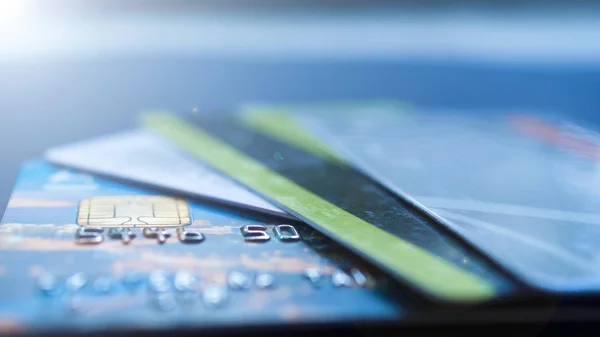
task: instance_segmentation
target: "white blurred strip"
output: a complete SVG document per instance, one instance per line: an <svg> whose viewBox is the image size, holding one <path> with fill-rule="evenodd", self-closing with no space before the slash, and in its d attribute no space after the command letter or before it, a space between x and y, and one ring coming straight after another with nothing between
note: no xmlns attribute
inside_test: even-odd
<svg viewBox="0 0 600 337"><path fill-rule="evenodd" d="M600 215L593 213L583 213L559 210L533 207L517 205L506 204L486 202L471 200L462 200L430 197L418 196L413 198L429 208L441 208L451 210L473 211L494 214L499 214L513 216L527 217L551 220L578 223L583 223L596 225L600 225Z"/></svg>
<svg viewBox="0 0 600 337"><path fill-rule="evenodd" d="M22 16L21 20L10 20L9 24L0 25L0 59L39 58L73 56L176 55L219 55L300 58L312 57L323 58L416 58L473 60L498 62L569 63L600 63L600 22L597 15L546 15L538 17L527 15L511 16L507 14L490 16L480 13L453 15L426 15L406 13L384 13L364 15L254 15L216 14L208 15L150 17L124 17L43 18L40 13Z"/></svg>

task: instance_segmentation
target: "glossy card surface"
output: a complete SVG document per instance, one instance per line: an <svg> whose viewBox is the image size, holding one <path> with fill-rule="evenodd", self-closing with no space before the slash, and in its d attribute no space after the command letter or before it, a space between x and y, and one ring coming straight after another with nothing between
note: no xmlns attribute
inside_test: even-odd
<svg viewBox="0 0 600 337"><path fill-rule="evenodd" d="M294 116L304 121L306 128L333 147L341 156L403 197L443 220L447 226L498 261L532 286L551 291L573 293L600 291L600 212L600 187L599 182L600 134L594 126L579 123L575 118L565 115L512 111L419 111L410 113L381 108L377 115L370 115L368 106L356 106L336 113L306 115L299 112ZM346 112L362 110L366 113L351 114Z"/></svg>
<svg viewBox="0 0 600 337"><path fill-rule="evenodd" d="M300 222L251 218L234 211L209 207L173 196L162 195L69 170L60 169L41 161L33 161L24 165L0 227L0 332L51 331L55 328L65 328L71 331L98 331L106 329L171 329L177 327L241 327L301 323L359 321L384 321L402 318L407 310L388 295L387 281L375 270L370 269L336 244Z"/></svg>

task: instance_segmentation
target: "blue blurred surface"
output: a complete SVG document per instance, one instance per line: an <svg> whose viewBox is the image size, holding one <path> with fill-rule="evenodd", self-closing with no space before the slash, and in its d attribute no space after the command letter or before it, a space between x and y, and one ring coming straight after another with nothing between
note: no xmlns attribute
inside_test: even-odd
<svg viewBox="0 0 600 337"><path fill-rule="evenodd" d="M182 108L198 107L206 111L227 109L248 101L293 102L345 99L403 99L427 107L477 108L517 108L567 112L600 123L600 44L600 25L597 20L598 8L537 6L520 9L487 10L464 8L450 11L447 7L415 11L378 9L330 12L306 8L297 13L189 13L166 15L160 12L141 15L111 13L95 14L72 14L47 18L29 8L12 6L36 1L3 2L0 32L0 211L4 208L19 166L23 160L41 155L49 147L134 126L136 113L142 109L157 107Z"/></svg>
<svg viewBox="0 0 600 337"><path fill-rule="evenodd" d="M127 128L134 125L136 112L149 107L203 108L208 111L228 108L247 101L267 101L282 102L314 100L398 98L410 101L418 105L466 108L525 108L554 111L563 111L584 116L594 122L600 123L600 69L580 67L540 67L509 65L503 66L383 61L377 62L343 61L279 61L241 60L222 58L122 58L106 60L67 61L39 64L29 61L7 67L0 66L0 108L2 119L0 128L3 163L0 169L1 202L4 206L20 161L40 155L46 147Z"/></svg>

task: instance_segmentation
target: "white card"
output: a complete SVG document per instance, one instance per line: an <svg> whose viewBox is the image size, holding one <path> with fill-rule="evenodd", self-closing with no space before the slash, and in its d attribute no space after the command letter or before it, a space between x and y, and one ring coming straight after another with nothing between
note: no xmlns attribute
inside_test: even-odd
<svg viewBox="0 0 600 337"><path fill-rule="evenodd" d="M288 217L292 217L285 212L225 177L213 171L198 161L188 157L167 141L147 131L139 129L129 131L85 141L53 148L45 152L45 159L52 163L86 171L175 191L183 192L184 194L240 207Z"/></svg>

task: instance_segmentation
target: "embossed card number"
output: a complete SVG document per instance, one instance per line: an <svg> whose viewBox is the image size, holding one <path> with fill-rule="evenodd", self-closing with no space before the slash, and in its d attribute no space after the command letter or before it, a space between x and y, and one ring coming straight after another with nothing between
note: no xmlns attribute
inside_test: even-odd
<svg viewBox="0 0 600 337"><path fill-rule="evenodd" d="M241 228L241 232L247 242L264 242L269 241L271 237L266 226L262 225L246 225ZM286 242L292 242L300 240L300 236L296 229L292 226L288 224L279 224L281 225L276 225L273 229L274 234L278 237L279 240Z"/></svg>
<svg viewBox="0 0 600 337"><path fill-rule="evenodd" d="M103 242L105 229L98 227L83 227L78 229L75 235L75 242L82 245L93 244L99 244ZM180 242L188 244L201 243L205 238L201 232L182 228L177 228L177 237ZM143 237L156 240L160 244L165 243L173 235L164 228L144 228L142 233ZM123 228L125 229L109 228L107 236L112 239L121 240L123 244L128 244L137 236L131 229Z"/></svg>

